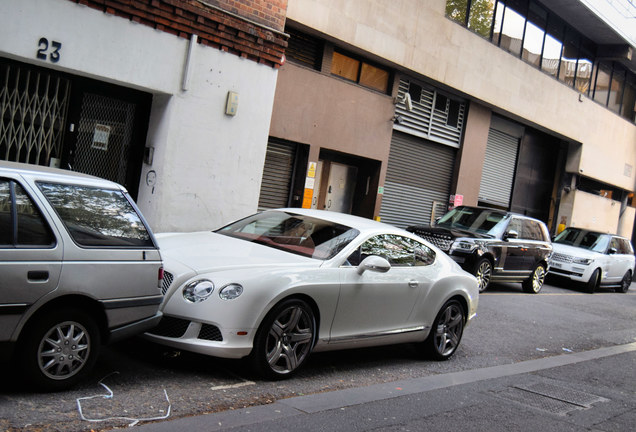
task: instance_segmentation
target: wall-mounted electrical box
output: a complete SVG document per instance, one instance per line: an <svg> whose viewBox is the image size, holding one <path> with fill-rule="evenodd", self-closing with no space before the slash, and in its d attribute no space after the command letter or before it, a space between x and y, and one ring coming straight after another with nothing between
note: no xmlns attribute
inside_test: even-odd
<svg viewBox="0 0 636 432"><path fill-rule="evenodd" d="M226 109L225 113L226 115L235 116L237 112L239 100L239 94L235 92L231 91L229 91L227 97L226 105Z"/></svg>

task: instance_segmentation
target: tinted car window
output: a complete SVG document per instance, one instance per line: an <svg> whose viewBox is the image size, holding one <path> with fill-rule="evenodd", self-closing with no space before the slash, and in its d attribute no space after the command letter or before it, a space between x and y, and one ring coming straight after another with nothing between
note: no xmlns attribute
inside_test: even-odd
<svg viewBox="0 0 636 432"><path fill-rule="evenodd" d="M383 234L371 238L364 242L360 248L350 256L348 260L351 265L357 266L365 258L371 255L380 256L388 260L392 266L418 266L429 265L435 261L435 252L426 246L410 238L396 235Z"/></svg>
<svg viewBox="0 0 636 432"><path fill-rule="evenodd" d="M510 222L507 229L507 232L515 231L518 235L518 238L524 238L523 227L523 223L521 219L513 218Z"/></svg>
<svg viewBox="0 0 636 432"><path fill-rule="evenodd" d="M601 253L605 253L608 248L610 240L610 236L606 234L575 228L567 228L559 234L554 240L555 243L559 243L595 251Z"/></svg>
<svg viewBox="0 0 636 432"><path fill-rule="evenodd" d="M121 191L73 185L46 183L38 183L39 188L60 217L75 242L83 246L150 247L154 246L150 235L141 219L132 205Z"/></svg>
<svg viewBox="0 0 636 432"><path fill-rule="evenodd" d="M506 214L494 210L465 207L457 207L444 215L436 224L437 227L451 228L471 231L486 234L495 235L500 232L506 218Z"/></svg>
<svg viewBox="0 0 636 432"><path fill-rule="evenodd" d="M48 225L29 196L19 184L5 180L0 180L0 244L4 245L19 246L50 246L54 244L55 240Z"/></svg>
<svg viewBox="0 0 636 432"><path fill-rule="evenodd" d="M235 222L216 231L219 234L225 235L260 244L295 254L324 260L332 258L345 247L359 234L358 230L342 225L324 220L302 215L278 211L266 211Z"/></svg>
<svg viewBox="0 0 636 432"><path fill-rule="evenodd" d="M527 220L523 220L523 238L531 240L544 241L544 234L540 224L535 221L526 219Z"/></svg>

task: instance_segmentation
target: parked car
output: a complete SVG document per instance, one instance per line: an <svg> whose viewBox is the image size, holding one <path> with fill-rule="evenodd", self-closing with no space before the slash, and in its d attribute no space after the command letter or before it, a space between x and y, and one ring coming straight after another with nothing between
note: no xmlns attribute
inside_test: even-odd
<svg viewBox="0 0 636 432"><path fill-rule="evenodd" d="M162 261L152 233L131 198L123 187L115 183L89 176L56 169L0 161L0 358L5 361L15 356L23 370L25 378L42 388L56 390L72 386L88 373L95 362L101 343L109 342L147 330L158 323L161 317L159 306L163 297L160 288L162 277Z"/></svg>
<svg viewBox="0 0 636 432"><path fill-rule="evenodd" d="M163 318L159 326L145 334L150 340L176 348L224 358L246 358L261 377L276 379L291 376L304 364L311 352L411 342L419 344L436 359L446 360L456 352L465 327L476 314L478 294L476 280L436 248L414 235L395 227L359 217L332 212L294 208L265 211L240 220L215 231L157 235L165 262Z"/></svg>
<svg viewBox="0 0 636 432"><path fill-rule="evenodd" d="M620 236L580 228L568 227L553 239L553 253L550 260L550 270L549 274L582 284L588 293L593 293L600 287L606 287L615 288L616 292L627 292L631 284L636 263L633 246L629 240Z"/></svg>
<svg viewBox="0 0 636 432"><path fill-rule="evenodd" d="M448 212L432 226L411 226L406 229L416 234L436 245L445 252L465 270L475 275L479 283L479 291L484 292L492 282L521 282L524 291L528 293L539 293L543 285L548 267L548 258L552 249L549 232L545 224L539 220L506 211L481 207L459 206Z"/></svg>

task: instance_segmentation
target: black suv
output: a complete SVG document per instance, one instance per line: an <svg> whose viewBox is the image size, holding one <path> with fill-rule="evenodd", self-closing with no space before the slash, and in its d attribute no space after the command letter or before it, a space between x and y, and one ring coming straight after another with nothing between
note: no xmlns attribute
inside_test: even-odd
<svg viewBox="0 0 636 432"><path fill-rule="evenodd" d="M464 269L477 277L480 292L485 291L491 281L510 282L521 282L525 292L537 293L541 290L548 267L548 258L552 250L548 229L544 223L536 219L500 210L478 207L459 206L447 213L432 226L411 226L406 229L420 236L442 249Z"/></svg>

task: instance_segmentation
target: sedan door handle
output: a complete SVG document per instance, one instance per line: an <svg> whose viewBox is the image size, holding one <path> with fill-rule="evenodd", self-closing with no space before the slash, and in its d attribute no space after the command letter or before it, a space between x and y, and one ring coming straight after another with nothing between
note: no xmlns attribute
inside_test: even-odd
<svg viewBox="0 0 636 432"><path fill-rule="evenodd" d="M408 285L410 286L408 287L414 288L418 287L419 283L419 282L415 280L410 280L412 281L409 281Z"/></svg>
<svg viewBox="0 0 636 432"><path fill-rule="evenodd" d="M47 281L49 278L49 272L47 271L28 271L27 275L28 281L38 282L43 281Z"/></svg>

